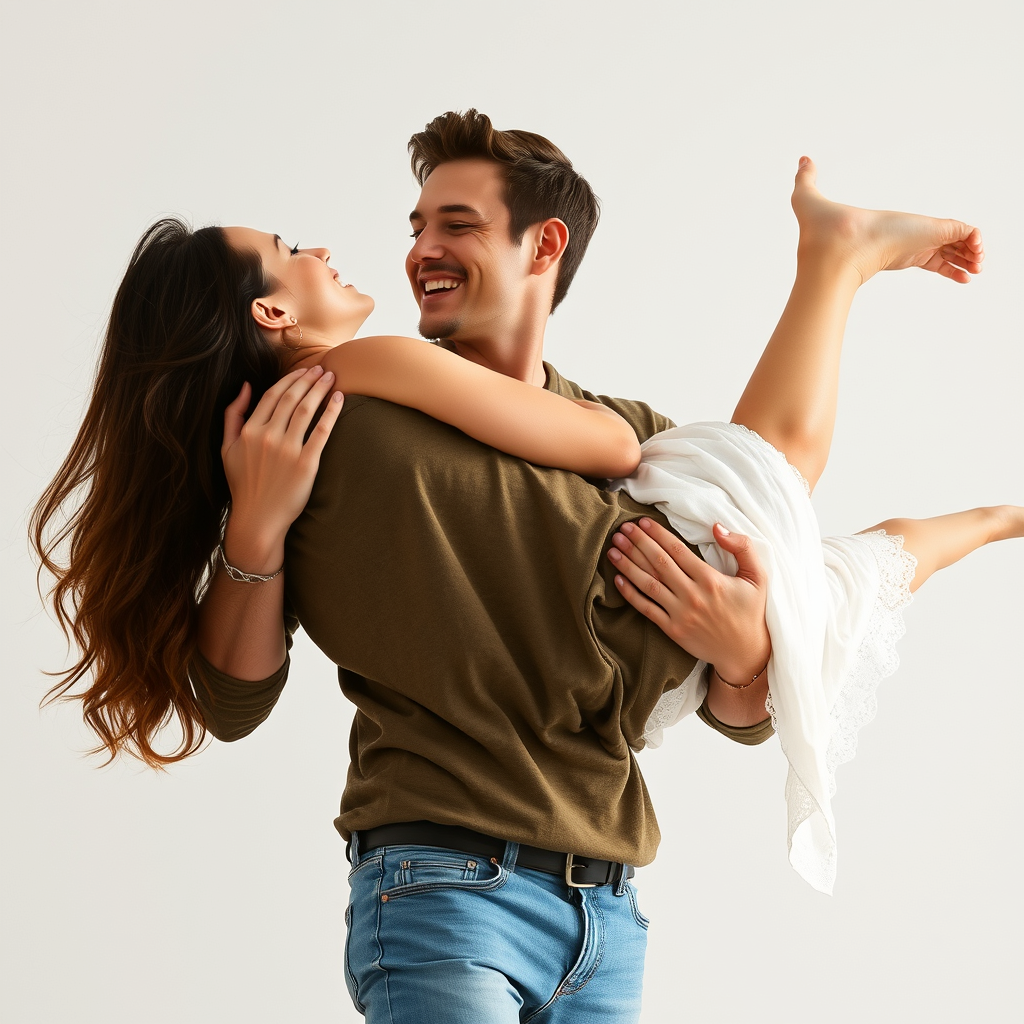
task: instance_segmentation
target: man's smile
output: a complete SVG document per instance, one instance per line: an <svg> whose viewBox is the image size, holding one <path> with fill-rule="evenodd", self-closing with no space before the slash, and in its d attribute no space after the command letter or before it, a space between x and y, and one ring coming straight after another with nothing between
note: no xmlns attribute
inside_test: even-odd
<svg viewBox="0 0 1024 1024"><path fill-rule="evenodd" d="M434 305L444 300L446 296L458 290L465 281L465 276L449 267L422 270L417 276L417 283L419 288L421 306L425 304Z"/></svg>

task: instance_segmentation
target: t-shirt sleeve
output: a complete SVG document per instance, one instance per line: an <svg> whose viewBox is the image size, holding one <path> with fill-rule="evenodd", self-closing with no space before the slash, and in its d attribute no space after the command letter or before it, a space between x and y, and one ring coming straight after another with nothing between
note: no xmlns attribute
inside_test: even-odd
<svg viewBox="0 0 1024 1024"><path fill-rule="evenodd" d="M189 673L197 701L202 711L206 728L216 738L225 742L231 742L245 737L266 720L279 699L289 673L292 635L298 624L294 616L286 613L285 625L286 655L283 664L272 674L263 680L253 681L240 680L217 669L199 651L195 651L189 665Z"/></svg>
<svg viewBox="0 0 1024 1024"><path fill-rule="evenodd" d="M645 403L638 401L593 394L584 390L574 383L561 376L551 365L545 364L548 389L564 397L582 399L603 404L617 413L631 425L641 442L662 431L673 428L675 424L668 417L656 412Z"/></svg>
<svg viewBox="0 0 1024 1024"><path fill-rule="evenodd" d="M668 417L657 412L644 403L637 401L622 399L601 395L593 399L615 411L632 426L641 442L645 441L655 434L674 427L675 423Z"/></svg>
<svg viewBox="0 0 1024 1024"><path fill-rule="evenodd" d="M709 710L705 701L697 710L697 714L705 723L731 740L746 745L757 745L764 742L775 734L770 718L749 727L740 727L728 725L719 721Z"/></svg>

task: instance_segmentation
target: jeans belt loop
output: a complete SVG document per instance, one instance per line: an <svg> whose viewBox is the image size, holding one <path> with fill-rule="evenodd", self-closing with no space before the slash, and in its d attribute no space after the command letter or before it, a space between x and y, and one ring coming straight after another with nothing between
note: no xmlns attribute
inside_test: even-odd
<svg viewBox="0 0 1024 1024"><path fill-rule="evenodd" d="M519 844L515 842L509 841L506 844L505 852L500 865L500 867L510 873L515 872L518 856L519 848Z"/></svg>

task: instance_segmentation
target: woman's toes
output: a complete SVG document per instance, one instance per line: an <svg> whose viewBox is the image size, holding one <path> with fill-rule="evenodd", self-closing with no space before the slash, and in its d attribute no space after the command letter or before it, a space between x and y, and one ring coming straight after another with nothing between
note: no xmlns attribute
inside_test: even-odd
<svg viewBox="0 0 1024 1024"><path fill-rule="evenodd" d="M804 187L814 187L816 183L816 167L812 159L806 156L802 156L799 161L798 170L795 179L795 184L797 188Z"/></svg>

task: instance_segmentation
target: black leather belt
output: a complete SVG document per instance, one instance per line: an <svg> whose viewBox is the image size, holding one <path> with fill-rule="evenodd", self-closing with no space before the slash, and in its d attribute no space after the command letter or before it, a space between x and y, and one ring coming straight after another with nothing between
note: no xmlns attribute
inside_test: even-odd
<svg viewBox="0 0 1024 1024"><path fill-rule="evenodd" d="M426 821L416 821L383 825L356 833L360 855L379 847L390 846L415 845L454 849L500 863L505 855L506 841L458 826L448 826ZM571 887L583 888L618 882L621 877L632 878L635 872L631 865L556 852L520 844L516 865L559 876Z"/></svg>

